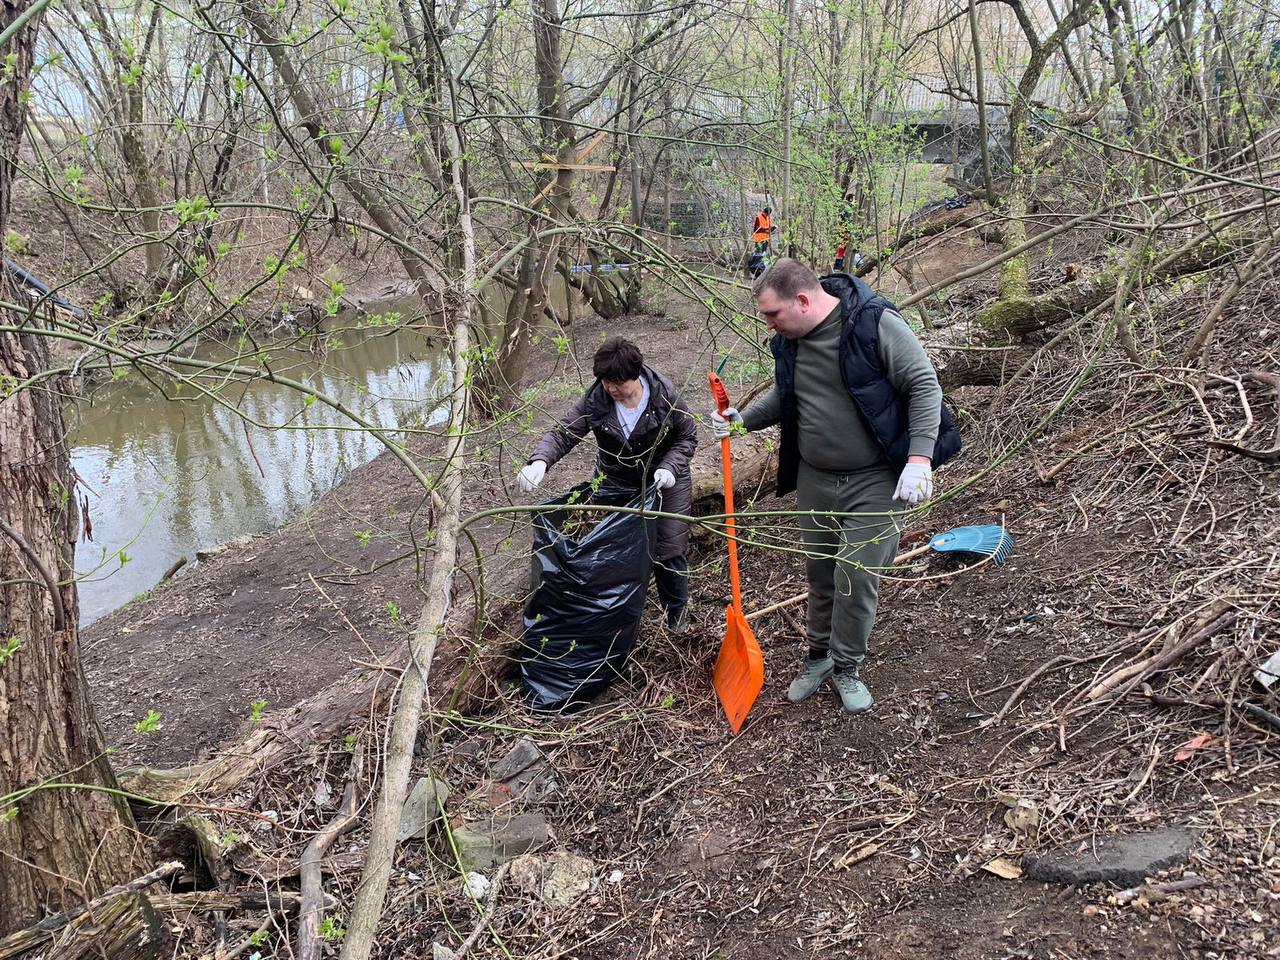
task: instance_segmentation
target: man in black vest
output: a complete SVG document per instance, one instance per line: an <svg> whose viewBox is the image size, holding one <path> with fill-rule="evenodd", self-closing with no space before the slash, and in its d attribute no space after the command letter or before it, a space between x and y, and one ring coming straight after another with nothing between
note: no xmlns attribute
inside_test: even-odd
<svg viewBox="0 0 1280 960"><path fill-rule="evenodd" d="M755 283L757 309L774 335L770 344L775 360L775 387L742 410L711 414L716 436L781 424L778 495L796 491L798 509L815 513L800 517L809 586L807 621L808 656L787 692L792 703L809 698L830 677L846 712L863 714L874 702L860 674L877 608L880 573L890 565L899 545L895 511L920 505L932 495L932 470L956 454L961 443L928 355L895 307L857 278L841 273L819 279L806 265L787 258L778 260Z"/></svg>

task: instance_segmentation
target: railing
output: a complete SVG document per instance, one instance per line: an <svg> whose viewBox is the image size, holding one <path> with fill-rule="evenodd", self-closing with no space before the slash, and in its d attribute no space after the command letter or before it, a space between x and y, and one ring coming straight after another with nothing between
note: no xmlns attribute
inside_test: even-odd
<svg viewBox="0 0 1280 960"><path fill-rule="evenodd" d="M957 99L946 92L957 86L954 78L941 73L914 74L902 82L898 91L899 96L886 107L889 113L901 111L943 113L956 108L973 110L975 105L963 99ZM1046 74L1037 86L1034 97L1038 101L1056 107L1066 107L1070 102L1065 76ZM1006 102L1009 98L1012 84L1016 77L1009 70L1002 75L988 75L985 92L989 101Z"/></svg>

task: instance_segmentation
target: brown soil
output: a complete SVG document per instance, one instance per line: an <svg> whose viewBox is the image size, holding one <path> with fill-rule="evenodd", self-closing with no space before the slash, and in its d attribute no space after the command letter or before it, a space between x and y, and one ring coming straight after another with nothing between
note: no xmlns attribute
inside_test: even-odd
<svg viewBox="0 0 1280 960"><path fill-rule="evenodd" d="M1078 734L1073 721L1061 750L1056 719L1068 695L1100 671L1087 657L1125 642L1191 577L1275 539L1276 480L1230 462L1215 470L1214 516L1237 518L1197 532L1197 547L1169 548L1172 533L1210 520L1185 481L1166 484L1139 446L1101 447L1046 486L1035 473L1128 417L1105 398L1083 403L1042 443L974 486L956 491L1054 403L1061 386L1047 379L1030 386L1003 416L968 422L968 452L938 477L944 499L917 532L1005 520L1019 540L1009 563L963 571L948 558L928 558L887 583L867 678L878 705L866 719L842 716L830 690L796 707L783 694L801 648L803 605L755 623L768 668L766 687L741 737L727 733L707 679L722 629L727 592L719 542L703 540L694 557L694 633L674 640L648 617L631 674L588 710L567 719L530 715L514 696L495 701L481 717L428 716L427 725L444 743L433 764L455 790L455 820L493 802L483 772L521 734L535 737L556 772L560 788L545 806L557 844L596 861L596 886L575 906L555 909L507 888L471 956L683 957L1054 958L1275 956L1280 880L1274 833L1277 758L1266 728L1224 727L1221 712L1190 707L1169 711L1131 696ZM234 734L254 698L289 705L391 648L408 630L419 580L410 560L379 568L425 533L421 495L386 455L360 471L306 516L206 565L99 623L85 636L90 677L109 738L130 758L174 764ZM1123 907L1108 903L1108 889L1064 890L982 872L989 861L1155 823L1188 823L1204 830L1190 868L1210 882L1203 890ZM456 947L478 919L440 845L403 847L387 902L381 956L430 955L433 940ZM482 437L472 488L476 507L502 502L531 439L579 387L573 364L543 356L528 382L544 384L539 413L513 438ZM581 358L607 330L630 332L661 371L689 376L689 396L698 400L709 335L700 317L685 311L683 320L632 318L614 325L584 319L574 328ZM319 779L340 793L346 746L315 743L291 782L261 784L249 807L279 811L286 827L310 832L331 816L310 800ZM744 605L757 610L803 589L803 566L795 555L747 548L743 553ZM524 525L496 520L482 530L494 585L514 596L525 561ZM1025 676L1057 654L1081 660L1034 682L1003 724L983 726ZM559 490L585 475L591 452L583 448L549 477L545 490ZM252 842L294 860L305 838L282 829ZM1036 808L1041 822L1032 832L1013 830L1004 815L1019 797ZM138 737L130 724L150 707L165 715L161 734ZM1187 760L1173 760L1180 746L1202 729L1220 738ZM349 908L358 870L332 879L329 889ZM1136 505L1124 494L1145 480L1158 489ZM761 495L755 510L786 510L794 503ZM1206 648L1187 673L1205 672L1216 654ZM790 519L768 531L793 544ZM985 395L958 397L961 408L979 410ZM493 643L518 625L502 622L488 636ZM1234 730L1229 757L1220 737ZM367 547L353 532L372 529ZM394 622L387 601L406 612Z"/></svg>

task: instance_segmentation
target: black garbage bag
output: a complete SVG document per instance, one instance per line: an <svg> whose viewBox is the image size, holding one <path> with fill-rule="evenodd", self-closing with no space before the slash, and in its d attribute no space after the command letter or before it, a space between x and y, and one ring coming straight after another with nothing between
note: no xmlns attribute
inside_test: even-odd
<svg viewBox="0 0 1280 960"><path fill-rule="evenodd" d="M585 703L608 686L618 676L635 643L652 569L652 547L656 542L656 517L612 512L584 527L588 515L572 510L546 510L533 515L533 589L525 607L520 659L524 688L534 708L552 710ZM603 487L594 491L585 483L543 505L571 504L656 508L658 492L651 488L643 498L637 490Z"/></svg>

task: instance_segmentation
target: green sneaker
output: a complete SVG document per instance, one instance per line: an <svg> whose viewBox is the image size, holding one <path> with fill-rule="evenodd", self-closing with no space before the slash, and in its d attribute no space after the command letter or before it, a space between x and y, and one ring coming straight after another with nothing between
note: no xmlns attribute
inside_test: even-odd
<svg viewBox="0 0 1280 960"><path fill-rule="evenodd" d="M838 694L844 710L851 714L862 714L871 711L874 701L867 687L860 677L857 668L833 673L833 684Z"/></svg>
<svg viewBox="0 0 1280 960"><path fill-rule="evenodd" d="M806 659L799 672L788 687L787 698L791 703L798 703L807 699L817 692L824 680L832 675L834 668L834 663L830 657L817 660Z"/></svg>

